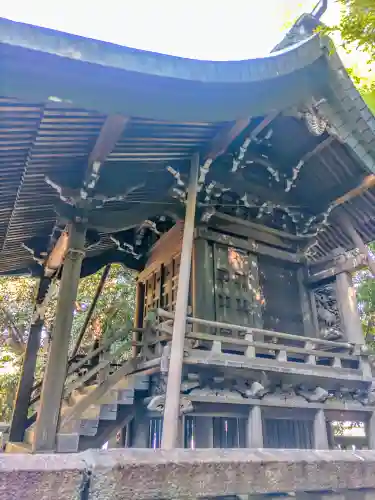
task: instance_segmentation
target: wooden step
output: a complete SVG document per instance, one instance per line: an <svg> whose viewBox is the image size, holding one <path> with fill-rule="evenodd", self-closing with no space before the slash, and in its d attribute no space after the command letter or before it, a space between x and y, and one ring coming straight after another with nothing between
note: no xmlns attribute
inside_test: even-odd
<svg viewBox="0 0 375 500"><path fill-rule="evenodd" d="M105 404L101 405L100 414L99 416L100 420L110 420L115 421L117 417L118 406L117 402L113 404Z"/></svg>
<svg viewBox="0 0 375 500"><path fill-rule="evenodd" d="M6 445L5 452L7 453L20 454L28 454L32 453L32 448L30 444L24 443L20 443L8 442Z"/></svg>
<svg viewBox="0 0 375 500"><path fill-rule="evenodd" d="M63 433L59 432L56 437L56 453L76 453L79 449L80 433Z"/></svg>

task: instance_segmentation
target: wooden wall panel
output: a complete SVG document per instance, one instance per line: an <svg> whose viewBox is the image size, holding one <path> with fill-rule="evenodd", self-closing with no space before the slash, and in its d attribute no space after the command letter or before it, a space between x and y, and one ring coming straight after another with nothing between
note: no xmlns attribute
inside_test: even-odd
<svg viewBox="0 0 375 500"><path fill-rule="evenodd" d="M301 304L297 274L297 268L289 265L285 262L265 256L259 256L259 269L260 283L263 299L263 327L266 329L299 335L304 335L304 329Z"/></svg>

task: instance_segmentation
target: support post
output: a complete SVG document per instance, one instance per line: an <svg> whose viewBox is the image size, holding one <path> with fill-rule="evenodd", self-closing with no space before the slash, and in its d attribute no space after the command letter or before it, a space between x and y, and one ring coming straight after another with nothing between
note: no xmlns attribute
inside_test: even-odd
<svg viewBox="0 0 375 500"><path fill-rule="evenodd" d="M85 227L72 223L69 228L69 236L68 249L64 264L61 281L55 320L42 389L39 409L35 429L33 444L33 452L40 452L53 451L55 447L56 436L64 385L66 376L70 336L73 319L74 306L80 277L81 266L84 255L85 235Z"/></svg>
<svg viewBox="0 0 375 500"><path fill-rule="evenodd" d="M369 268L373 276L375 276L375 260L369 252L366 245L359 234L354 227L348 215L342 213L338 218L340 225L352 241L355 247L359 249L362 254L366 255Z"/></svg>
<svg viewBox="0 0 375 500"><path fill-rule="evenodd" d="M247 430L247 448L263 448L264 446L263 434L262 413L260 406L253 406L249 412Z"/></svg>
<svg viewBox="0 0 375 500"><path fill-rule="evenodd" d="M314 449L321 450L329 449L329 443L327 431L327 424L323 408L316 411L314 419L313 428L313 441Z"/></svg>
<svg viewBox="0 0 375 500"><path fill-rule="evenodd" d="M29 332L22 368L15 400L14 407L10 429L9 438L9 442L23 442L24 434L27 423L29 404L33 388L38 351L40 347L41 333L43 327L44 321L37 313L37 306L42 302L45 295L51 282L50 278L42 277L39 283L36 299L36 304L32 321Z"/></svg>
<svg viewBox="0 0 375 500"><path fill-rule="evenodd" d="M162 444L162 449L174 449L178 444L178 433L180 405L180 390L183 362L187 310L191 268L192 249L193 245L195 213L198 188L199 162L199 156L196 152L191 161L190 176L188 188L188 192L180 266L179 274L175 316L172 336L170 362L169 367L163 425Z"/></svg>
<svg viewBox="0 0 375 500"><path fill-rule="evenodd" d="M336 280L336 293L342 326L347 341L357 345L363 345L365 341L358 309L355 290L352 279L351 274L347 272L344 272L337 275Z"/></svg>

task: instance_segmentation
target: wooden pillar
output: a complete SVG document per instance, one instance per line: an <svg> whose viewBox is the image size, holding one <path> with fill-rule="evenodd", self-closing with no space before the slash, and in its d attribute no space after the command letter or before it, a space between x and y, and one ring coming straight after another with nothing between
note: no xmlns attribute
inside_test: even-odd
<svg viewBox="0 0 375 500"><path fill-rule="evenodd" d="M314 449L320 450L324 450L329 449L329 441L327 431L327 424L323 408L316 411L314 419L313 428L313 443Z"/></svg>
<svg viewBox="0 0 375 500"><path fill-rule="evenodd" d="M254 406L250 409L249 413L247 427L247 448L264 448L263 431L262 412L260 406Z"/></svg>
<svg viewBox="0 0 375 500"><path fill-rule="evenodd" d="M307 273L304 267L300 267L297 272L297 276L299 291L303 324L304 328L304 335L307 337L318 337L318 330L317 326L314 321L314 319L310 294L305 284L305 278L307 277Z"/></svg>
<svg viewBox="0 0 375 500"><path fill-rule="evenodd" d="M353 284L351 274L347 272L344 272L337 275L336 280L336 293L342 326L347 341L355 344L360 345L365 343L356 297L356 293Z"/></svg>
<svg viewBox="0 0 375 500"><path fill-rule="evenodd" d="M68 249L63 268L55 319L50 347L43 383L39 408L34 435L33 452L54 451L61 403L67 368L68 352L74 307L80 276L81 266L84 255L85 235L85 228L77 224L71 224L69 230L69 236Z"/></svg>
<svg viewBox="0 0 375 500"><path fill-rule="evenodd" d="M195 154L192 159L191 164L186 210L178 284L175 315L173 326L170 361L169 367L163 425L162 446L163 449L172 449L178 446L178 427L180 407L180 390L183 362L185 332L191 269L192 248L193 246L195 214L196 205L199 169L199 155Z"/></svg>
<svg viewBox="0 0 375 500"><path fill-rule="evenodd" d="M24 432L26 427L30 400L33 388L38 351L40 347L41 333L43 327L44 321L37 313L37 306L42 302L44 297L47 292L51 282L50 278L42 278L39 283L36 299L36 305L34 309L34 316L30 328L21 372L15 400L9 436L9 441L14 442L22 442L24 437Z"/></svg>

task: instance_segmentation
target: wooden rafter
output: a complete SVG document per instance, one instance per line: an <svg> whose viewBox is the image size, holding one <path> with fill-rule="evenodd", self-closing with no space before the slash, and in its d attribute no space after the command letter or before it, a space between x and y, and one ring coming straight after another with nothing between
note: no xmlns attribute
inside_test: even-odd
<svg viewBox="0 0 375 500"><path fill-rule="evenodd" d="M84 184L89 190L91 195L94 189L98 179L101 166L105 161L115 147L125 128L131 119L121 115L112 115L107 117L102 127L98 137L88 159L88 164L85 175L85 180ZM68 236L66 232L63 232L56 243L52 251L49 255L47 260L46 267L56 270L60 267L66 255Z"/></svg>
<svg viewBox="0 0 375 500"><path fill-rule="evenodd" d="M354 198L363 194L370 189L375 186L375 174L371 174L366 176L360 184L343 195L334 200L333 205L337 207L353 199Z"/></svg>

